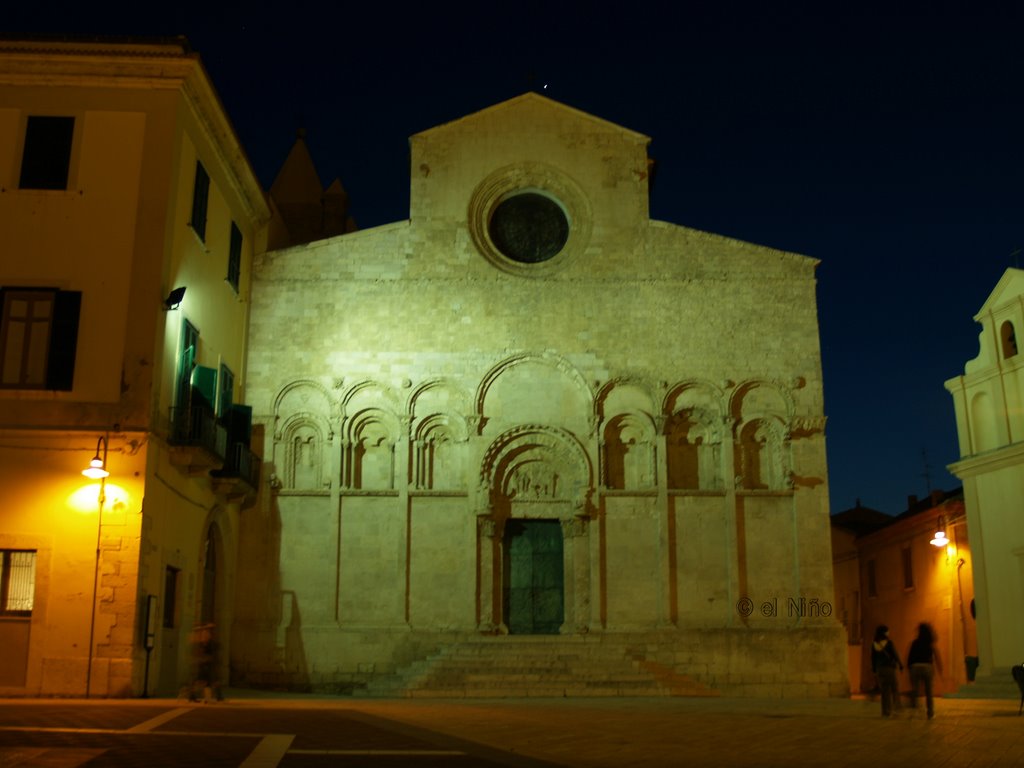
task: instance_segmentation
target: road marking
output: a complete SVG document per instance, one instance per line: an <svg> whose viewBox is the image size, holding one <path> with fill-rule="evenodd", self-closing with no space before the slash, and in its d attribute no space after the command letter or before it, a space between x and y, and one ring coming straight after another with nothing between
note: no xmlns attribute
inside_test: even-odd
<svg viewBox="0 0 1024 768"><path fill-rule="evenodd" d="M294 738L294 735L270 735L263 737L246 759L241 763L240 768L276 768L288 750Z"/></svg>
<svg viewBox="0 0 1024 768"><path fill-rule="evenodd" d="M182 707L165 712L157 716L136 725L127 730L128 733L135 733L148 732L159 726L188 712L192 711L191 708L186 708Z"/></svg>
<svg viewBox="0 0 1024 768"><path fill-rule="evenodd" d="M424 749L420 750L412 749L403 750L375 749L351 750L339 749L290 749L287 753L291 755L328 755L351 756L463 756L468 753L457 750L434 750Z"/></svg>

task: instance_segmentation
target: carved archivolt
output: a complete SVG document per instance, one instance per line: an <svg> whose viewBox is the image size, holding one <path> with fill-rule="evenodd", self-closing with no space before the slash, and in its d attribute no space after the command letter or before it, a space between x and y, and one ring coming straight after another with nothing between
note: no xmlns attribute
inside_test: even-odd
<svg viewBox="0 0 1024 768"><path fill-rule="evenodd" d="M563 357L552 353L537 354L533 353L523 353L505 359L489 370L482 378L475 397L475 415L480 418L478 423L481 430L486 426L487 416L486 410L488 398L497 382L516 368L525 364L535 364L544 366L561 374L561 378L580 401L583 408L582 416L591 411L593 404L593 393L579 370Z"/></svg>
<svg viewBox="0 0 1024 768"><path fill-rule="evenodd" d="M603 421L615 414L630 411L637 411L651 413L656 412L656 400L654 396L654 386L649 382L631 377L617 377L610 380L600 387L595 397L594 406L594 412L599 420Z"/></svg>
<svg viewBox="0 0 1024 768"><path fill-rule="evenodd" d="M734 450L736 473L736 484L739 489L755 489L783 490L791 487L791 473L789 445L786 426L779 420L770 416L762 418L754 418L737 426Z"/></svg>
<svg viewBox="0 0 1024 768"><path fill-rule="evenodd" d="M572 501L566 508L568 514L578 514L583 509L590 489L593 485L593 474L591 464L583 447L571 433L555 428L536 425L525 425L502 434L494 441L484 456L481 469L481 485L511 501Z"/></svg>
<svg viewBox="0 0 1024 768"><path fill-rule="evenodd" d="M734 425L734 461L735 483L737 488L755 490L784 490L791 487L792 482L790 446L789 441L794 406L791 394L786 388L774 382L752 379L737 386L730 403L730 412Z"/></svg>
<svg viewBox="0 0 1024 768"><path fill-rule="evenodd" d="M762 380L751 380L739 384L732 394L729 411L736 422L748 421L759 416L771 416L786 424L790 423L795 410L792 396L786 387L776 383Z"/></svg>
<svg viewBox="0 0 1024 768"><path fill-rule="evenodd" d="M466 467L468 428L464 419L456 415L444 414L433 414L415 423L413 435L413 462L412 471L414 487L422 489L460 489L466 486Z"/></svg>
<svg viewBox="0 0 1024 768"><path fill-rule="evenodd" d="M328 392L317 382L309 380L299 380L286 385L278 394L274 403L275 428L274 433L275 464L281 469L280 488L291 490L321 490L327 485L325 469L326 446L334 438L330 427L334 406Z"/></svg>
<svg viewBox="0 0 1024 768"><path fill-rule="evenodd" d="M413 388L407 402L406 411L412 419L422 418L433 413L464 414L468 413L470 409L470 396L460 386L448 380L439 378L427 381Z"/></svg>
<svg viewBox="0 0 1024 768"><path fill-rule="evenodd" d="M649 413L627 413L615 416L606 423L603 436L604 460L604 486L613 489L632 489L653 487L657 482L655 440L657 433L656 425Z"/></svg>
<svg viewBox="0 0 1024 768"><path fill-rule="evenodd" d="M359 490L389 490L395 488L395 446L402 432L400 422L396 415L376 408L367 408L345 419L344 430L345 439L342 448L342 484L346 487Z"/></svg>
<svg viewBox="0 0 1024 768"><path fill-rule="evenodd" d="M324 424L329 424L335 421L336 411L334 403L326 389L313 380L296 380L282 388L275 399L273 412L276 424L274 435L275 440L282 439L284 425L298 416L317 420Z"/></svg>
<svg viewBox="0 0 1024 768"><path fill-rule="evenodd" d="M295 414L287 420L281 429L281 437L278 444L283 446L283 461L284 475L282 487L286 489L303 490L319 490L324 487L324 471L325 447L330 441L327 436L329 432L323 420L312 414Z"/></svg>

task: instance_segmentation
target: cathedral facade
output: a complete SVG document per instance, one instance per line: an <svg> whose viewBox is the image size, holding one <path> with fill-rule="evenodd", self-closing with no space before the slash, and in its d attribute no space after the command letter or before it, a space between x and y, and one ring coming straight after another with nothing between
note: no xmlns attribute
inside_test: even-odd
<svg viewBox="0 0 1024 768"><path fill-rule="evenodd" d="M648 138L532 93L411 137L410 220L266 253L254 263L246 392L263 448L264 480L259 501L241 520L231 665L237 683L326 690L357 690L453 646L486 638L496 645L536 638L551 643L610 644L621 638L633 657L714 692L745 695L840 695L847 691L844 639L830 602L833 590L814 259L649 219Z"/></svg>

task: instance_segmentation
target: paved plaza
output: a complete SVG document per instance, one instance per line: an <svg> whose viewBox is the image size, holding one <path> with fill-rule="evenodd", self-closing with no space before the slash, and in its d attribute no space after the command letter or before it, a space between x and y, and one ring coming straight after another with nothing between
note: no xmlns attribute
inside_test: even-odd
<svg viewBox="0 0 1024 768"><path fill-rule="evenodd" d="M891 766L926 765L930 768L1024 765L1024 717L1018 717L1018 701L938 699L933 721L907 707L891 718L882 718L878 703L863 699L775 700L696 698L622 699L378 700L265 697L249 699L239 695L208 706L172 700L0 700L0 767L107 767L240 766L244 768L410 767L569 766L581 767L668 766Z"/></svg>

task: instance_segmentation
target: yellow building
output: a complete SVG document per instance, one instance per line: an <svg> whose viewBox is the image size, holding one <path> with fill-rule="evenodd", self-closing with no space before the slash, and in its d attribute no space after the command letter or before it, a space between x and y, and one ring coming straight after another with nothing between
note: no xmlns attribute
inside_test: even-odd
<svg viewBox="0 0 1024 768"><path fill-rule="evenodd" d="M249 450L249 421L243 397L250 266L269 217L267 203L198 57L182 39L130 42L0 41L0 480L7 494L0 522L0 695L137 695L176 692L192 678L188 638L196 622L215 624L225 645L232 620L231 579L240 511L255 485L259 465ZM92 459L110 474L100 481L80 474Z"/></svg>
<svg viewBox="0 0 1024 768"><path fill-rule="evenodd" d="M972 553L964 518L964 505L959 491L948 493L934 491L927 500L911 500L908 510L896 518L858 507L833 516L833 555L835 566L836 603L848 635L851 690L869 692L878 685L871 669L871 645L876 627L886 625L903 662L920 623L929 623L935 632L935 647L941 662L934 681L935 693L946 694L959 690L973 678L977 653L975 624L971 609L974 593ZM900 677L901 691L911 688L906 671ZM938 531L945 533L944 540L936 537Z"/></svg>

